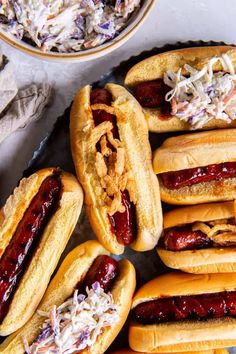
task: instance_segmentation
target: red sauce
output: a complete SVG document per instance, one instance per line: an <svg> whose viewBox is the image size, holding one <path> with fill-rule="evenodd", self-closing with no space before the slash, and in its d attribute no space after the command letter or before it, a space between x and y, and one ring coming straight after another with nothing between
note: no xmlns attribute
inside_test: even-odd
<svg viewBox="0 0 236 354"><path fill-rule="evenodd" d="M212 318L220 318L228 316L236 316L236 291L228 292L223 292L208 294L184 296L180 296L165 298L161 298L147 302L142 303L134 308L134 315L137 321L144 324L150 324L193 319L198 320L206 320Z"/></svg>
<svg viewBox="0 0 236 354"><path fill-rule="evenodd" d="M135 96L138 101L141 105L142 106L148 108L160 108L161 112L160 117L158 117L162 120L168 120L172 118L171 111L171 107L170 103L165 101L165 97L166 93L170 91L170 88L166 85L162 79L158 79L156 80L140 83L136 86L135 92Z"/></svg>
<svg viewBox="0 0 236 354"><path fill-rule="evenodd" d="M116 123L116 116L99 109L100 110L93 110L93 117L95 125L96 126L100 124L105 121L110 121L113 125L112 133L114 138L119 139L119 135L118 130ZM98 88L93 90L92 89L90 100L91 105L96 104L106 104L107 106L111 106L112 101L112 97L110 93L105 89ZM111 144L109 147L112 148Z"/></svg>
<svg viewBox="0 0 236 354"><path fill-rule="evenodd" d="M127 190L121 192L122 196L122 203L125 208L125 212L122 213L118 212L112 216L108 215L112 232L116 235L118 243L125 245L131 244L134 241L136 233L136 225L135 206L130 200L129 194ZM118 128L116 122L116 116L109 113L103 110L93 110L93 116L95 127L105 121L110 121L113 125L112 133L114 138L119 139L119 135ZM110 93L105 89L98 88L91 91L90 102L92 104L105 104L111 106L112 101L112 97ZM108 144L108 147L114 150L112 145ZM97 147L99 150L99 143Z"/></svg>
<svg viewBox="0 0 236 354"><path fill-rule="evenodd" d="M160 175L163 183L166 188L171 189L179 189L188 186L205 182L216 180L223 180L223 179L236 177L236 162L227 162L225 163L217 164L213 164L208 166L182 170L173 172L164 173Z"/></svg>
<svg viewBox="0 0 236 354"><path fill-rule="evenodd" d="M134 241L136 233L136 217L135 208L134 204L130 201L129 194L127 190L126 190L122 192L122 203L125 207L125 212L122 213L118 212L111 216L109 214L109 219L111 224L112 232L116 234L118 242L125 245L129 245L130 244Z"/></svg>
<svg viewBox="0 0 236 354"><path fill-rule="evenodd" d="M62 186L60 178L57 174L46 178L43 182L38 192L31 202L22 219L18 225L16 230L8 246L0 259L0 322L2 322L8 311L11 300L22 276L25 270L31 261L33 253L39 243L41 236L46 225L58 206L61 195Z"/></svg>
<svg viewBox="0 0 236 354"><path fill-rule="evenodd" d="M168 250L174 251L193 250L197 249L208 248L212 246L213 244L212 240L207 237L207 235L202 232L198 230L196 231L192 231L191 226L185 226L183 227L175 227L168 230L165 235L163 239L164 248Z"/></svg>

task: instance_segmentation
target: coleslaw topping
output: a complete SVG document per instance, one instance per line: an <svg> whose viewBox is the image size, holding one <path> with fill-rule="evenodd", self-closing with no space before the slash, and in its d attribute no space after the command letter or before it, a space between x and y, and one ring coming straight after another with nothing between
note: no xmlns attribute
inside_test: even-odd
<svg viewBox="0 0 236 354"><path fill-rule="evenodd" d="M75 290L74 295L57 308L53 306L50 312L38 311L39 315L46 317L40 334L33 344L29 345L26 338L23 339L26 354L68 354L77 352L93 345L99 335L105 328L110 327L119 321L119 316L117 312L117 307L113 300L111 293L105 293L98 282L95 282L90 289L86 288L87 296L78 293L78 290Z"/></svg>
<svg viewBox="0 0 236 354"><path fill-rule="evenodd" d="M83 49L95 47L114 37L126 26L130 15L134 10L140 6L140 0L39 0L0 0L0 29L12 34L20 40L24 39L28 39L44 51L73 52L79 51Z"/></svg>
<svg viewBox="0 0 236 354"><path fill-rule="evenodd" d="M229 55L225 53L221 56L211 58L207 64L200 70L194 68L187 64L183 65L187 75L182 75L182 68L179 69L178 72L168 71L164 74L164 83L172 88L165 96L165 100L171 103L172 110L171 114L177 117L181 120L189 123L193 129L197 129L201 128L212 119L216 118L230 123L236 119L236 76L233 63ZM214 65L219 62L224 70L214 72Z"/></svg>

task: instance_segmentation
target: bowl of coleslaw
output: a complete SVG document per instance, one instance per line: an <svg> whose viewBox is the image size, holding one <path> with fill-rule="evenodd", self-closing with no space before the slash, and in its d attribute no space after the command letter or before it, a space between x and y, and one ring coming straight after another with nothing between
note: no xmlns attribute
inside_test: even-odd
<svg viewBox="0 0 236 354"><path fill-rule="evenodd" d="M137 30L146 18L148 14L151 10L156 0L42 0L0 0L0 38L9 44L22 51L34 56L47 60L70 61L85 61L103 56L117 48L126 42Z"/></svg>

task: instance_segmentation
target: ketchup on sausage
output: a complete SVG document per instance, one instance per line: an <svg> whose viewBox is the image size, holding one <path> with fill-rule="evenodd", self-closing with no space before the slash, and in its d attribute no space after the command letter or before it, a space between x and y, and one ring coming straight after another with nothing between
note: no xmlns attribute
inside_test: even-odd
<svg viewBox="0 0 236 354"><path fill-rule="evenodd" d="M134 240L136 232L136 221L135 208L134 204L130 201L129 194L127 190L121 192L122 203L125 207L125 212L122 213L118 212L111 216L109 216L112 231L116 234L118 242L125 245L128 245Z"/></svg>
<svg viewBox="0 0 236 354"><path fill-rule="evenodd" d="M229 292L225 291L225 292L197 295L183 296L179 296L167 298L162 298L139 304L134 310L135 319L139 322L145 324L150 324L193 319L200 320L204 320L212 318L219 318L227 316L236 316L236 291Z"/></svg>
<svg viewBox="0 0 236 354"><path fill-rule="evenodd" d="M160 175L163 183L165 187L172 190L175 189L179 189L184 187L215 180L223 180L223 179L236 177L236 162L227 162L219 164L213 164L208 166L182 170L173 172L167 172Z"/></svg>
<svg viewBox="0 0 236 354"><path fill-rule="evenodd" d="M33 199L30 204L18 226L10 242L0 260L0 323L2 322L8 311L11 300L23 274L30 262L34 251L39 243L42 233L50 218L58 206L61 195L62 188L60 176L56 174L46 178L40 187L38 192Z"/></svg>
<svg viewBox="0 0 236 354"><path fill-rule="evenodd" d="M122 204L125 208L125 212L121 213L117 211L113 216L108 215L111 227L111 231L115 234L119 243L125 245L129 245L134 241L136 233L136 225L135 206L130 200L129 194L127 190L126 190L121 193ZM113 125L112 133L114 138L119 139L119 134L115 115L110 114L103 110L93 110L93 116L95 127L105 121L110 121ZM91 91L90 102L92 106L92 104L105 104L110 106L112 102L112 97L110 93L105 89L98 88ZM108 146L112 149L114 148L110 145Z"/></svg>

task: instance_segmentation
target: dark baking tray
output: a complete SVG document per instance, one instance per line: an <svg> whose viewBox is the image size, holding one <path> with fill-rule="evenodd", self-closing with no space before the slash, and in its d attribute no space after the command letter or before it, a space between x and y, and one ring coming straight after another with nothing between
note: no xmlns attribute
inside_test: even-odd
<svg viewBox="0 0 236 354"><path fill-rule="evenodd" d="M52 130L41 143L38 149L34 152L33 156L28 165L28 167L24 172L24 176L28 176L39 169L51 166L57 166L67 171L75 174L73 163L70 150L69 131L69 122L70 106L65 111L63 115L58 118ZM132 66L138 62L153 55L161 53L166 51L191 47L225 45L225 42L216 42L191 41L183 43L179 42L175 44L169 44L162 47L157 47L150 50L146 51L123 62L101 78L96 82L92 83L93 87L103 86L109 82L114 82L119 84L123 84L125 75ZM123 256L114 258L128 257L134 263L137 273L137 279L138 287L150 279L170 270L160 261L155 250L141 253L136 253L127 247ZM77 245L86 240L95 238L87 219L84 209L83 209L76 229L61 259L73 248ZM179 133L172 133L156 134L150 133L150 141L152 149L157 148L167 137L181 134ZM127 345L126 325L111 347L115 348ZM163 209L165 210L170 207L163 204Z"/></svg>

